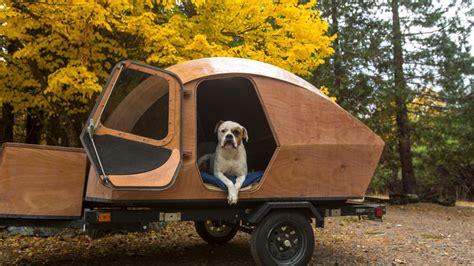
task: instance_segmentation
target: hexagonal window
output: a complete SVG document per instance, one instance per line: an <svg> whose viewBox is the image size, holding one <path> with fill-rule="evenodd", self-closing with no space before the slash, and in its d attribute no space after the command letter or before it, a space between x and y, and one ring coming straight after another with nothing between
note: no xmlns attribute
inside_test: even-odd
<svg viewBox="0 0 474 266"><path fill-rule="evenodd" d="M263 179L263 175L275 151L277 144L266 116L253 82L247 78L241 77L232 77L230 78L224 78L205 80L200 83L197 88L197 159L207 154L213 154L217 146L217 135L214 130L216 125L219 121L233 121L238 123L247 129L249 138L248 142L244 142L245 149L247 154L248 178L256 181L241 189L243 190L249 190L258 185ZM213 190L223 186L210 182L205 178L208 174L213 175L212 167L208 163L199 166L204 183L208 188Z"/></svg>

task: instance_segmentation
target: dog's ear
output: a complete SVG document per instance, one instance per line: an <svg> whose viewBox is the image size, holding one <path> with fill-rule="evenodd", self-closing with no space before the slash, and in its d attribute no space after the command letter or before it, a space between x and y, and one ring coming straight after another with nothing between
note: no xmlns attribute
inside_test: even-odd
<svg viewBox="0 0 474 266"><path fill-rule="evenodd" d="M246 141L247 143L249 139L248 134L248 133L245 127L242 127L243 135L243 137Z"/></svg>
<svg viewBox="0 0 474 266"><path fill-rule="evenodd" d="M214 133L217 133L219 126L225 121L220 120L216 125L214 129Z"/></svg>

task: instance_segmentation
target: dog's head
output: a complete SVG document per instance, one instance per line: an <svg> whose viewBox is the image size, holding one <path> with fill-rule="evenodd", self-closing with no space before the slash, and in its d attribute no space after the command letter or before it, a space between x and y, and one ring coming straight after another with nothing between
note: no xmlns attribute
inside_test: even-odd
<svg viewBox="0 0 474 266"><path fill-rule="evenodd" d="M219 145L223 148L230 148L237 149L240 144L241 146L243 138L248 142L248 135L247 131L244 127L237 123L232 121L220 121L216 124L215 131L217 133L218 141Z"/></svg>

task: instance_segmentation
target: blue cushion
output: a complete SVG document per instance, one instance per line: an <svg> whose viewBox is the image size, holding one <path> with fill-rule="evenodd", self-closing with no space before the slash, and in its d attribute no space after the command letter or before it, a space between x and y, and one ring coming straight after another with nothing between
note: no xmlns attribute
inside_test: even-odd
<svg viewBox="0 0 474 266"><path fill-rule="evenodd" d="M210 184L217 186L223 190L227 192L227 188L225 184L220 180L216 177L206 172L202 171L201 172L201 176L204 182ZM257 171L249 173L248 173L244 182L242 186L242 188L248 186L252 184L260 181L264 173L264 171ZM236 181L236 177L228 177L234 184Z"/></svg>

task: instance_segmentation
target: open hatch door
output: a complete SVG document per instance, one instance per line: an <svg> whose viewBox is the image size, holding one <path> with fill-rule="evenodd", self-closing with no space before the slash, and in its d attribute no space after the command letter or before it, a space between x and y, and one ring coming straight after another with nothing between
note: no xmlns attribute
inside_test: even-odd
<svg viewBox="0 0 474 266"><path fill-rule="evenodd" d="M171 72L131 61L124 61L115 66L108 81L91 114L81 135L81 140L93 167L103 184L114 189L133 189L156 190L164 189L172 185L178 173L182 158L181 147L181 120L182 84L179 78Z"/></svg>

